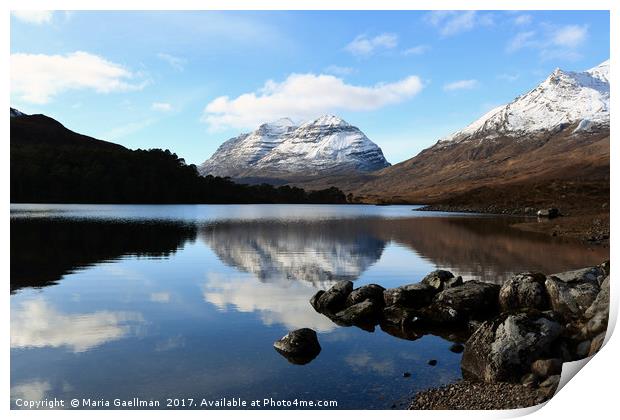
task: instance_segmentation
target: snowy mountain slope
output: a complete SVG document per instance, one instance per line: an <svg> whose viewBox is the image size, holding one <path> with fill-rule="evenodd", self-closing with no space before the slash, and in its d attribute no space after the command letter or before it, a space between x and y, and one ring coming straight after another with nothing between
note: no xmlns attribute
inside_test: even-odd
<svg viewBox="0 0 620 420"><path fill-rule="evenodd" d="M264 124L252 133L241 135L226 142L200 167L201 173L232 177L269 176L285 176L289 175L304 176L331 173L341 173L349 171L368 172L389 166L380 148L358 129L335 115L325 115L296 127L289 119L284 119L279 123Z"/></svg>
<svg viewBox="0 0 620 420"><path fill-rule="evenodd" d="M231 174L241 172L250 167L266 155L282 142L285 135L296 128L295 124L287 117L272 123L266 123L259 126L254 132L242 134L223 143L217 150L210 159L204 162L200 167L201 173L219 176L232 176Z"/></svg>
<svg viewBox="0 0 620 420"><path fill-rule="evenodd" d="M574 72L557 69L544 81L532 90L518 97L508 104L495 108L465 128L440 140L440 144L504 136L517 137L548 131L552 131L574 123L580 123L577 129L587 129L593 125L609 125L609 60L584 72Z"/></svg>

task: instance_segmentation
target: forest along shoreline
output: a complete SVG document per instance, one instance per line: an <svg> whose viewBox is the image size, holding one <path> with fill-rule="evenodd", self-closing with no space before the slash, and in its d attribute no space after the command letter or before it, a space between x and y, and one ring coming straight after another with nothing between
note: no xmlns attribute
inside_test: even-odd
<svg viewBox="0 0 620 420"><path fill-rule="evenodd" d="M543 403L553 396L558 386L563 363L582 359L594 355L603 346L609 317L609 261L600 265L567 272L546 275L542 273L526 272L515 275L501 286L473 280L467 281L446 270L435 270L419 282L389 289L376 284L364 285L354 290L352 281L340 281L327 290L320 290L309 301L315 310L342 326L354 326L372 332L377 325L385 332L401 339L414 340L428 334L439 336L453 343L451 350L462 354L461 367L463 381L419 392L410 405L410 409L506 409L527 407ZM322 351L316 332L307 327L290 332L274 344L275 349L292 364L308 364ZM429 364L434 365L438 361L430 359ZM402 376L411 377L405 370Z"/></svg>

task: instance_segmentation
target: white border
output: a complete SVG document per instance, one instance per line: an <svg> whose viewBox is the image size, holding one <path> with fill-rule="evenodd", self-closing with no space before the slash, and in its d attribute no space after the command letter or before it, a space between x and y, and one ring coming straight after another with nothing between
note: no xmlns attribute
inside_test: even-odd
<svg viewBox="0 0 620 420"><path fill-rule="evenodd" d="M354 1L336 0L228 0L206 1L182 0L169 1L157 0L148 1L110 0L72 0L44 1L28 0L3 2L4 8L2 38L5 51L2 69L4 84L5 110L9 108L9 87L10 79L8 63L10 52L9 9L88 10L139 10L143 9L164 10L306 10L438 10L447 9L464 10L468 9L487 10L611 10L611 39L612 83L615 87L618 79L615 75L618 32L620 2L604 0L572 1L546 0L505 0L499 1L477 0L408 1L398 0L358 0ZM616 336L608 334L606 346L579 372L577 379L569 381L545 406L531 409L504 411L460 411L456 412L392 411L389 415L394 418L419 418L458 419L502 418L519 416L531 413L531 419L542 419L551 417L565 419L612 418L619 402L616 380L620 371L618 358L620 345ZM53 419L108 418L112 414L108 411L9 411L9 313L9 297L6 284L2 329L5 344L2 348L1 370L5 376L3 383L2 411L13 418L49 418ZM278 411L246 411L233 413L226 411L195 411L181 412L154 411L150 412L126 411L114 411L113 416L120 418L131 418L144 415L154 419L182 416L194 418L220 418L233 415L247 415L260 419L284 418L292 416L308 419L326 414L312 411ZM1 168L4 180L0 185L7 211L2 225L2 257L5 283L9 278L9 167L9 121L6 116L1 122L4 142L3 164ZM345 411L331 414L340 418L375 418L383 413L372 411ZM618 287L612 286L612 298L611 317L614 324L618 313ZM612 183L611 210L615 209L617 204L615 183ZM612 238L616 238L618 234L615 223L611 223ZM617 155L615 142L611 141L612 160ZM618 109L616 96L612 96L611 109ZM615 247L611 246L611 259L616 261ZM611 170L612 180L616 179L614 165ZM612 138L615 125L612 120Z"/></svg>

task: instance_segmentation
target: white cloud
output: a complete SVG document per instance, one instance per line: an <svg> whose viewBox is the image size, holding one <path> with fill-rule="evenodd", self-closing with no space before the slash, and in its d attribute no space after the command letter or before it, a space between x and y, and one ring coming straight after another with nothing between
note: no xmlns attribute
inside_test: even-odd
<svg viewBox="0 0 620 420"><path fill-rule="evenodd" d="M151 106L152 109L158 111L164 112L168 112L172 111L173 107L170 103L160 102L154 102Z"/></svg>
<svg viewBox="0 0 620 420"><path fill-rule="evenodd" d="M85 52L79 51L63 55L27 54L21 53L11 54L11 91L22 100L30 103L43 104L48 102L55 96L65 91L81 89L91 89L99 93L108 93L140 89L145 86L145 82L134 84L129 82L137 76L121 65L109 61L101 57Z"/></svg>
<svg viewBox="0 0 620 420"><path fill-rule="evenodd" d="M509 82L513 82L519 79L520 75L515 73L516 74L502 73L504 74L499 74L497 77L497 79L504 80Z"/></svg>
<svg viewBox="0 0 620 420"><path fill-rule="evenodd" d="M21 21L28 23L39 24L48 23L52 21L53 12L45 10L14 10L10 12L15 18Z"/></svg>
<svg viewBox="0 0 620 420"><path fill-rule="evenodd" d="M552 35L552 42L554 45L567 47L571 48L575 48L581 45L586 38L587 37L588 29L586 25L569 25L560 27L555 30Z"/></svg>
<svg viewBox="0 0 620 420"><path fill-rule="evenodd" d="M513 22L516 25L522 26L530 24L532 21L532 17L531 15L523 14L525 15L520 15L514 18Z"/></svg>
<svg viewBox="0 0 620 420"><path fill-rule="evenodd" d="M370 38L365 35L359 35L344 48L355 56L367 57L380 50L392 49L396 47L398 43L398 39L397 35L390 33L383 33L372 38Z"/></svg>
<svg viewBox="0 0 620 420"><path fill-rule="evenodd" d="M226 127L243 128L253 128L262 122L269 121L286 116L297 119L309 119L325 113L336 113L340 111L366 111L378 109L384 106L401 102L416 95L424 87L418 76L410 76L392 83L379 83L372 86L359 86L347 84L341 79L332 75L298 74L291 74L287 79L281 82L270 80L257 92L246 93L232 99L227 96L218 97L209 103L204 110L203 119L213 130Z"/></svg>
<svg viewBox="0 0 620 420"><path fill-rule="evenodd" d="M37 380L19 384L15 386L10 389L11 398L16 399L20 398L24 400L35 401L39 401L43 400L48 392L52 389L51 384L47 381Z"/></svg>
<svg viewBox="0 0 620 420"><path fill-rule="evenodd" d="M491 26L494 22L492 16L489 14L484 14L474 11L434 11L429 13L425 17L426 21L437 28L442 36L451 36L460 33L472 30L477 26Z"/></svg>
<svg viewBox="0 0 620 420"><path fill-rule="evenodd" d="M158 52L157 57L162 60L169 64L171 67L178 71L183 71L187 62L187 60L183 58L164 53L159 53Z"/></svg>
<svg viewBox="0 0 620 420"><path fill-rule="evenodd" d="M139 313L103 311L88 313L65 314L58 311L41 298L23 302L20 307L11 313L10 332L11 330L10 344L11 348L36 347L69 347L74 352L82 352L110 341L118 340L131 334L137 325L144 323L143 317Z"/></svg>
<svg viewBox="0 0 620 420"><path fill-rule="evenodd" d="M542 25L538 31L528 31L520 32L513 37L509 42L506 48L507 52L515 52L522 49L531 49L539 51L539 56L543 59L562 59L575 60L582 56L578 51L588 37L588 25L546 25Z"/></svg>
<svg viewBox="0 0 620 420"><path fill-rule="evenodd" d="M530 47L535 45L538 43L534 39L536 32L534 31L529 31L525 32L521 32L516 34L510 41L507 47L507 51L512 52L526 47Z"/></svg>
<svg viewBox="0 0 620 420"><path fill-rule="evenodd" d="M478 81L474 79L470 79L468 80L461 80L445 84L443 87L444 91L465 90L473 89L474 88L478 86Z"/></svg>
<svg viewBox="0 0 620 420"><path fill-rule="evenodd" d="M403 50L402 53L404 55L420 55L430 50L431 47L427 45L419 45Z"/></svg>
<svg viewBox="0 0 620 420"><path fill-rule="evenodd" d="M325 68L325 72L331 74L338 75L342 76L349 75L355 72L355 69L351 67L339 66L335 65L331 65Z"/></svg>
<svg viewBox="0 0 620 420"><path fill-rule="evenodd" d="M149 298L151 302L162 303L169 303L171 297L169 292L155 292L150 294L150 298Z"/></svg>

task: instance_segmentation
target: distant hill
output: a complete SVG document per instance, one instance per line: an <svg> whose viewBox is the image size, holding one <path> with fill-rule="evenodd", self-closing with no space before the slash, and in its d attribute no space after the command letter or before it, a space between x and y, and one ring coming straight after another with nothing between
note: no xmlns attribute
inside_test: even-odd
<svg viewBox="0 0 620 420"><path fill-rule="evenodd" d="M262 203L341 203L346 201L343 193L335 188L307 192L302 189L287 186L275 188L269 185L242 185L225 178L209 176L200 176L195 165L187 165L184 160L168 150L131 150L117 144L100 140L73 132L57 121L44 115L27 115L11 107L10 122L11 202L32 203Z"/></svg>

